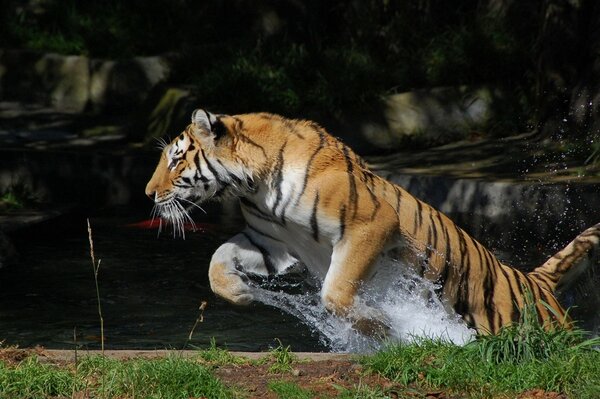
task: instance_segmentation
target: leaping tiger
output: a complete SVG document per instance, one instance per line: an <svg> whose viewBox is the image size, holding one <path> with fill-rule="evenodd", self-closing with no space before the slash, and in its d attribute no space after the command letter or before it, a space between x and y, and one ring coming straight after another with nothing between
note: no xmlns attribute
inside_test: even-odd
<svg viewBox="0 0 600 399"><path fill-rule="evenodd" d="M571 325L555 295L555 290L592 265L600 240L600 223L586 230L544 264L529 273L523 273L500 262L489 250L458 227L446 216L401 188L372 173L360 157L314 122L303 120L292 120L266 113L235 115L217 115L197 109L192 116L192 123L164 149L157 167L145 190L163 217L175 223L181 223L183 206L188 202L198 203L227 196L237 196L247 225L244 230L219 247L212 257L209 269L210 286L215 293L233 304L246 305L255 299L256 289L248 280L249 275L268 276L284 274L300 263L321 281L320 297L325 307L334 314L349 319L358 331L372 335L386 334L388 326L382 312L359 301L356 294L378 271L381 258L391 253L400 260L396 268L412 267L415 272L438 285L441 298L447 306L462 316L465 322L482 334L497 333L501 327L518 320L525 299L524 289L532 293L541 319L547 325Z"/></svg>

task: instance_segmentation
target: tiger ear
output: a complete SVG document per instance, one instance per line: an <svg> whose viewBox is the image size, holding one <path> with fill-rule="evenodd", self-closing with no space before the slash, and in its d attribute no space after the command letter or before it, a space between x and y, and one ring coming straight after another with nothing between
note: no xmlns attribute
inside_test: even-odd
<svg viewBox="0 0 600 399"><path fill-rule="evenodd" d="M201 109L197 109L193 111L191 119L192 123L198 128L207 132L211 132L215 137L215 139L218 139L226 133L226 128L219 118L215 115L205 110Z"/></svg>
<svg viewBox="0 0 600 399"><path fill-rule="evenodd" d="M201 109L197 109L192 112L191 122L199 128L208 132L212 132L212 125L215 120L216 122L216 117L208 111Z"/></svg>

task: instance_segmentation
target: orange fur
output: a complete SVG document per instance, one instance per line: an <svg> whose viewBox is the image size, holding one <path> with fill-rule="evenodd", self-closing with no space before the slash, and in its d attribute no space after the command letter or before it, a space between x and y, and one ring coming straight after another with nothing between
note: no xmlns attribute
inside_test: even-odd
<svg viewBox="0 0 600 399"><path fill-rule="evenodd" d="M356 298L359 287L377 271L377 258L389 248L394 249L402 262L424 277L438 284L440 297L480 333L496 333L502 327L517 320L524 303L524 289L533 293L540 318L548 325L570 325L553 294L565 274L580 267L598 245L600 225L587 230L561 252L533 272L526 274L500 263L494 255L445 216L399 187L372 173L360 157L314 122L290 120L271 114L215 115L198 110L185 132L166 147L146 190L167 216L178 217L172 202L179 198L200 202L226 194L239 197L248 228L217 250L211 262L209 275L213 291L234 303L247 303L252 296L252 287L246 283L247 274L265 275L284 272L295 262L303 263L322 280L322 300L329 311L353 321L357 329L369 334L379 334L385 331L386 320L378 310L357 304Z"/></svg>

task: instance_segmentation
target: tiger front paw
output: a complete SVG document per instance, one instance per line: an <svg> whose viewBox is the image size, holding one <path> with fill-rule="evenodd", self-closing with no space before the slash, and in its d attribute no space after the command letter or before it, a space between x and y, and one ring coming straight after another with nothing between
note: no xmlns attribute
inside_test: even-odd
<svg viewBox="0 0 600 399"><path fill-rule="evenodd" d="M218 296L235 305L248 305L254 301L254 295L250 286L246 283L247 279L244 275L237 271L229 268L223 264L219 263L217 264L212 264L209 270L209 278L211 290Z"/></svg>

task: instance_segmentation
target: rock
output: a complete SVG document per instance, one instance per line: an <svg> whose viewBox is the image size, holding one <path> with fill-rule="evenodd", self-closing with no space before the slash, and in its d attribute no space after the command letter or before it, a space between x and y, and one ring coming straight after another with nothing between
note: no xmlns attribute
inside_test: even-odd
<svg viewBox="0 0 600 399"><path fill-rule="evenodd" d="M154 87L167 81L171 74L174 57L169 55L138 57L116 61L112 60L90 59L84 56L44 53L26 50L0 50L0 99L4 101L17 101L55 107L56 111L79 113L89 108L98 113L109 111L129 111L143 102Z"/></svg>
<svg viewBox="0 0 600 399"><path fill-rule="evenodd" d="M164 136L169 136L173 137L180 133L190 122L192 112L197 108L202 106L193 92L191 88L179 87L159 87L153 91L145 103L141 108L132 132L130 133L130 137L143 141L148 144L154 144L155 140Z"/></svg>
<svg viewBox="0 0 600 399"><path fill-rule="evenodd" d="M167 57L159 56L152 57L137 57L130 59L118 61L110 60L91 60L90 96L91 106L95 112L126 110L133 106L139 105L144 101L155 86L166 81L171 73L171 62Z"/></svg>
<svg viewBox="0 0 600 399"><path fill-rule="evenodd" d="M89 73L89 60L83 56L64 56L56 54L22 50L5 50L0 53L0 94L3 100L15 100L25 102L42 104L56 107L58 111L73 112L82 112L88 101Z"/></svg>
<svg viewBox="0 0 600 399"><path fill-rule="evenodd" d="M35 78L39 79L40 84L37 90L42 90L47 93L48 97L46 101L49 105L59 110L78 113L83 111L87 104L89 97L89 84L90 80L89 59L83 56L64 56L56 54L45 54L34 64L35 74Z"/></svg>
<svg viewBox="0 0 600 399"><path fill-rule="evenodd" d="M398 148L408 140L430 143L442 143L465 137L471 131L480 129L490 122L494 116L491 105L502 96L499 90L485 87L476 88L464 86L416 90L409 92L390 95L383 98L382 121L368 121L360 124L361 135L375 147L386 149Z"/></svg>

